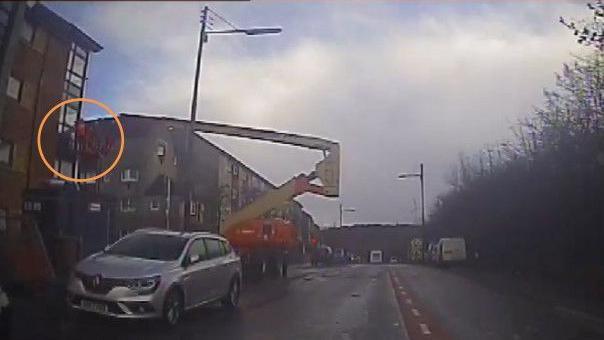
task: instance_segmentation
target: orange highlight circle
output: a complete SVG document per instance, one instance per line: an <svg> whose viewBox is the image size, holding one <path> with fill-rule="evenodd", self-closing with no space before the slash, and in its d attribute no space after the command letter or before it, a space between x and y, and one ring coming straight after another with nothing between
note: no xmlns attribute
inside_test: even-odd
<svg viewBox="0 0 604 340"><path fill-rule="evenodd" d="M72 98L59 103L49 110L43 118L38 129L37 136L37 150L45 166L56 176L66 181L78 183L95 181L105 176L117 166L122 156L125 144L125 137L123 128L121 122L116 114L106 105L96 100L87 98ZM118 153L115 160L113 162L108 168L99 174L88 178L75 178L63 175L52 167L44 155L41 143L42 131L49 117L57 110L63 106L75 102L84 102L97 105L102 108L111 115L117 124L120 135L120 145Z"/></svg>

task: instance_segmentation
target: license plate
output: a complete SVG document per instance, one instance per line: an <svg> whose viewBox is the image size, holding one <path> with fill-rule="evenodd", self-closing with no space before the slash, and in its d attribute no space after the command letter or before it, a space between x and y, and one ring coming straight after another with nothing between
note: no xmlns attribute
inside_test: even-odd
<svg viewBox="0 0 604 340"><path fill-rule="evenodd" d="M81 300L81 304L80 304L83 310L84 309L90 311L102 313L106 313L108 310L108 308L106 304L91 301L85 300Z"/></svg>

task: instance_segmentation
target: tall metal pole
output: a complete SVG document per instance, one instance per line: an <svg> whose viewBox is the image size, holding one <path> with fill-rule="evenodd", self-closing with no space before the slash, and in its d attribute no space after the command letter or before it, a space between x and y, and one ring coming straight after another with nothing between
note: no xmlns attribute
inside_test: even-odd
<svg viewBox="0 0 604 340"><path fill-rule="evenodd" d="M191 180L192 178L192 170L194 167L192 163L192 156L193 126L196 120L196 116L198 100L198 95L199 81L201 69L201 64L203 45L206 39L206 26L208 11L209 10L208 6L204 6L201 17L201 24L199 41L194 81L189 124L185 133L186 142L185 145L185 154L186 156L183 165L187 166L185 171L186 175L185 181L188 192L186 205L185 203L184 229L188 231L191 227L190 209L193 199L193 192ZM186 162L189 162L188 166Z"/></svg>
<svg viewBox="0 0 604 340"><path fill-rule="evenodd" d="M339 205L339 227L342 228L343 218L343 207L341 203Z"/></svg>
<svg viewBox="0 0 604 340"><path fill-rule="evenodd" d="M420 174L421 194L421 206L422 228L425 228L425 211L424 182L424 167L423 163L420 163Z"/></svg>
<svg viewBox="0 0 604 340"><path fill-rule="evenodd" d="M171 180L169 176L166 176L167 181L166 186L166 198L165 202L166 204L165 213L166 223L165 225L167 230L170 230L170 217L171 197Z"/></svg>
<svg viewBox="0 0 604 340"><path fill-rule="evenodd" d="M420 163L420 174L421 196L421 209L422 225L421 232L422 244L421 259L423 262L424 258L424 252L426 247L425 242L426 244L426 239L425 216L425 209L424 176L424 168L423 163Z"/></svg>

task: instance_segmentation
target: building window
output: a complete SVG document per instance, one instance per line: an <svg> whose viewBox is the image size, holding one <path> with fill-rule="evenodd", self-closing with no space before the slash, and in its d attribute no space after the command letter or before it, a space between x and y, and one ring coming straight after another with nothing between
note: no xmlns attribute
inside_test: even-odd
<svg viewBox="0 0 604 340"><path fill-rule="evenodd" d="M165 156L166 154L166 152L167 146L165 142L160 141L157 146L156 152L156 156L161 157Z"/></svg>
<svg viewBox="0 0 604 340"><path fill-rule="evenodd" d="M33 49L41 53L45 53L46 47L48 40L48 34L43 30L39 28L37 28L34 34L33 41L31 44Z"/></svg>
<svg viewBox="0 0 604 340"><path fill-rule="evenodd" d="M14 144L11 142L1 139L0 140L0 165L11 167L12 165L13 158L14 154Z"/></svg>
<svg viewBox="0 0 604 340"><path fill-rule="evenodd" d="M33 41L34 37L34 29L32 25L26 22L25 22L23 26L22 27L21 36L25 42L30 43Z"/></svg>
<svg viewBox="0 0 604 340"><path fill-rule="evenodd" d="M123 212L132 212L136 211L135 204L134 206L134 201L130 198L125 198L120 201L120 210Z"/></svg>
<svg viewBox="0 0 604 340"><path fill-rule="evenodd" d="M153 211L159 211L160 209L160 204L158 200L152 200L150 203L150 210Z"/></svg>
<svg viewBox="0 0 604 340"><path fill-rule="evenodd" d="M57 169L62 175L73 177L74 171L74 163L70 161L66 161L64 160L59 162L59 169Z"/></svg>
<svg viewBox="0 0 604 340"><path fill-rule="evenodd" d="M11 76L12 77L9 77L6 94L10 97L18 101L20 101L22 89L22 82L19 80Z"/></svg>
<svg viewBox="0 0 604 340"><path fill-rule="evenodd" d="M206 206L202 203L197 202L197 211L196 218L198 222L202 223L203 221L205 207Z"/></svg>
<svg viewBox="0 0 604 340"><path fill-rule="evenodd" d="M87 65L88 61L88 53L80 47L74 44L72 44L67 63L67 70L65 76L64 90L63 99L69 99L83 97ZM75 122L80 116L81 106L81 102L76 102L69 105L63 106L60 112L59 119L59 124L58 131L61 132L72 129Z"/></svg>
<svg viewBox="0 0 604 340"><path fill-rule="evenodd" d="M126 169L122 171L121 176L121 181L124 182L137 182L139 179L139 171L134 169Z"/></svg>

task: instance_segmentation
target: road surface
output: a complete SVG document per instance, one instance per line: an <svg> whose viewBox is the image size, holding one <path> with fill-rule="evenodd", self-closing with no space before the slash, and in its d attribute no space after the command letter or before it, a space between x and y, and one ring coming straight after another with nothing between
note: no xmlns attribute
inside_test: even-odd
<svg viewBox="0 0 604 340"><path fill-rule="evenodd" d="M166 330L162 326L149 321L123 322L85 318L78 324L67 325L65 332L66 338L79 339L99 339L110 340L127 337L131 339L256 339L260 340L275 339L406 339L390 280L387 268L379 266L347 266L304 270L292 274L298 276L287 280L268 280L261 283L247 286L241 298L240 310L235 314L231 315L221 310L219 306L204 308L191 312L175 330Z"/></svg>
<svg viewBox="0 0 604 340"><path fill-rule="evenodd" d="M215 305L190 312L176 329L168 330L159 321L121 321L91 317L53 322L53 327L38 329L33 321L19 338L101 339L105 340L128 339L327 339L368 339L437 340L458 339L462 340L487 339L552 339L575 340L604 339L576 315L561 312L561 306L542 302L498 289L493 289L454 270L401 264L397 265L353 265L323 268L304 268L291 271L294 277L284 280L270 280L246 286L239 311L231 315Z"/></svg>

